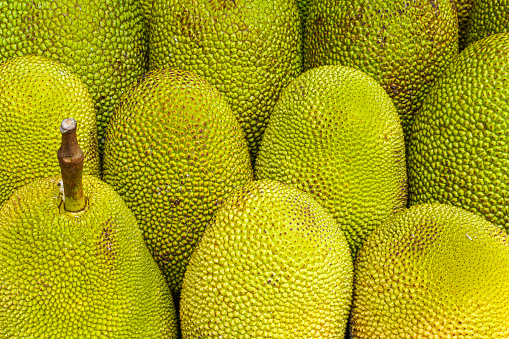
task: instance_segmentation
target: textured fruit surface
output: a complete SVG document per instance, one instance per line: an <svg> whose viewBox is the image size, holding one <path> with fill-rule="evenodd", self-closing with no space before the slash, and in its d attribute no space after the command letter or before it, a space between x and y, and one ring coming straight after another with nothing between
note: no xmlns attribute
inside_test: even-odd
<svg viewBox="0 0 509 339"><path fill-rule="evenodd" d="M458 29L459 41L459 47L461 51L466 47L467 43L467 30L470 17L471 10L474 0L456 0L456 4L458 21L459 31Z"/></svg>
<svg viewBox="0 0 509 339"><path fill-rule="evenodd" d="M66 66L42 57L31 56L13 58L0 64L0 205L9 198L15 189L29 183L34 179L60 174L60 168L54 158L60 145L61 136L58 127L63 119L73 117L80 126L77 132L79 142L86 157L84 163L84 173L100 177L99 158L97 148L97 132L95 111L92 100L86 88L77 76L73 75Z"/></svg>
<svg viewBox="0 0 509 339"><path fill-rule="evenodd" d="M12 57L32 54L44 56L67 65L81 80L87 87L94 101L97 116L98 136L101 148L103 135L109 118L113 112L114 107L123 91L145 72L145 42L142 10L138 0L78 0L74 1L64 0L11 0L0 1L0 62ZM50 130L55 131L54 126Z"/></svg>
<svg viewBox="0 0 509 339"><path fill-rule="evenodd" d="M273 112L261 146L255 169L256 179L270 179L293 185L302 190L313 194L334 218L345 234L354 255L368 234L389 216L406 205L406 172L403 133L397 112L391 100L380 85L363 72L349 67L337 66L322 66L306 72L293 81L284 91Z"/></svg>
<svg viewBox="0 0 509 339"><path fill-rule="evenodd" d="M149 65L151 70L164 65L171 67L192 71L210 81L225 97L243 128L248 144L251 156L254 159L271 111L282 89L301 72L300 41L300 26L298 10L293 0L154 0L151 20Z"/></svg>
<svg viewBox="0 0 509 339"><path fill-rule="evenodd" d="M467 30L467 44L469 44L494 34L509 32L509 0L475 0L471 10L470 19Z"/></svg>
<svg viewBox="0 0 509 339"><path fill-rule="evenodd" d="M416 118L408 148L409 201L411 205L427 202L447 203L481 215L491 222L509 229L509 125L509 108L507 87L509 89L509 33L494 35L469 45L451 64L426 99Z"/></svg>
<svg viewBox="0 0 509 339"><path fill-rule="evenodd" d="M106 184L94 177L83 176L84 195L88 198L88 210L78 217L60 212L63 204L59 182L60 176L37 180L17 190L0 210L0 311L0 337L8 338L176 338L176 316L170 292L160 271L148 252L134 217L120 197Z"/></svg>
<svg viewBox="0 0 509 339"><path fill-rule="evenodd" d="M180 315L182 324L183 338L343 338L350 307L352 282L352 263L346 239L331 216L316 202L312 196L294 188L274 181L263 180L252 182L231 194L219 208L192 256L183 284Z"/></svg>
<svg viewBox="0 0 509 339"><path fill-rule="evenodd" d="M315 1L309 7L304 36L304 48L303 61L305 70L322 65L338 64L353 67L364 71L380 83L391 97L399 112L406 139L410 128L413 117L435 80L439 77L441 68L454 56L458 53L458 28L456 12L452 0L416 0L412 1L402 0L325 0Z"/></svg>
<svg viewBox="0 0 509 339"><path fill-rule="evenodd" d="M209 223L213 213L228 193L251 180L253 176L246 142L240 126L228 105L220 93L203 78L190 72L165 68L148 74L126 93L110 123L106 137L103 178L119 192L134 213L142 230L148 247L164 274L173 292L180 290L185 269L192 251Z"/></svg>
<svg viewBox="0 0 509 339"><path fill-rule="evenodd" d="M438 204L423 204L404 211L392 217L369 236L359 253L355 265L354 298L352 310L352 322L353 334L356 339L379 338L431 338L509 338L509 326L507 320L509 313L509 238L504 230L471 213L456 207Z"/></svg>

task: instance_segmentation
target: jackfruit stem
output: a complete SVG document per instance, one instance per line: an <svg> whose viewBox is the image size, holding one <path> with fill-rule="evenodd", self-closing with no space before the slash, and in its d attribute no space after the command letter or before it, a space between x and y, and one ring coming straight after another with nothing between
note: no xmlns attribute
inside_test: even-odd
<svg viewBox="0 0 509 339"><path fill-rule="evenodd" d="M77 124L74 118L67 118L62 121L60 129L62 136L62 142L57 154L61 171L64 190L64 209L68 212L78 212L84 210L86 206L86 199L83 193L82 177L83 163L85 156L78 143L76 134Z"/></svg>

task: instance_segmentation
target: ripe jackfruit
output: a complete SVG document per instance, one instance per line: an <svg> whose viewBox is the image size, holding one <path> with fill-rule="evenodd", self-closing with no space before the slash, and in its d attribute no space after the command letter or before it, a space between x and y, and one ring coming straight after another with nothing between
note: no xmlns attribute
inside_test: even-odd
<svg viewBox="0 0 509 339"><path fill-rule="evenodd" d="M318 66L337 64L357 68L372 76L389 94L399 112L406 140L415 114L432 85L439 76L441 70L458 52L458 24L453 0L424 0L404 1L382 0L324 0L312 2L309 8L304 35L304 50L303 59L305 71Z"/></svg>
<svg viewBox="0 0 509 339"><path fill-rule="evenodd" d="M105 144L103 177L123 198L134 213L143 232L147 246L164 274L172 291L178 294L189 257L222 200L231 191L252 180L253 176L246 142L239 124L230 108L220 93L203 78L187 71L164 68L148 74L135 85L127 91L109 125Z"/></svg>
<svg viewBox="0 0 509 339"><path fill-rule="evenodd" d="M89 90L96 108L99 145L102 150L102 139L110 116L123 91L145 72L145 55L146 45L142 9L138 0L10 0L0 2L0 63L11 57L34 54L58 61L68 66L73 73L77 75Z"/></svg>
<svg viewBox="0 0 509 339"><path fill-rule="evenodd" d="M355 265L354 296L351 318L353 336L357 339L386 338L418 338L422 339L441 338L471 338L496 339L509 337L509 327L507 321L509 313L509 237L505 231L488 222L483 218L456 207L438 204L423 204L404 211L392 217L372 233L361 248Z"/></svg>
<svg viewBox="0 0 509 339"><path fill-rule="evenodd" d="M467 30L467 44L470 44L494 34L509 32L509 19L508 15L509 11L509 0L475 0L471 9L470 19Z"/></svg>
<svg viewBox="0 0 509 339"><path fill-rule="evenodd" d="M255 169L256 179L270 179L293 185L302 190L313 194L334 218L345 234L354 255L368 234L391 214L406 206L406 172L403 133L398 114L391 100L380 85L363 72L349 67L337 66L322 66L306 72L293 81L283 92L273 112L262 142Z"/></svg>
<svg viewBox="0 0 509 339"><path fill-rule="evenodd" d="M81 177L79 149L71 145L77 144L74 122L74 135L69 135L73 129L66 129L62 123L64 133L62 147L59 151L59 160L62 164L62 175L37 180L17 190L0 210L0 325L0 338L115 338L119 339L144 338L176 338L176 316L170 292L161 273L146 247L134 217L120 197L111 187L94 177L86 175ZM74 209L78 201L83 207Z"/></svg>
<svg viewBox="0 0 509 339"><path fill-rule="evenodd" d="M501 33L470 44L460 55L453 60L426 99L414 123L408 147L409 201L411 205L429 202L445 203L460 207L485 217L489 221L509 230L509 103L507 99L509 56L509 33Z"/></svg>
<svg viewBox="0 0 509 339"><path fill-rule="evenodd" d="M54 161L54 156L60 145L60 134L54 126L58 126L69 114L73 114L80 125L78 139L86 155L84 166L84 173L100 177L99 158L97 148L96 118L93 103L87 90L78 77L72 74L68 68L61 64L39 56L25 56L10 59L0 64L0 205L10 197L15 189L30 183L33 179L47 177L60 173L58 163Z"/></svg>
<svg viewBox="0 0 509 339"><path fill-rule="evenodd" d="M207 228L192 257L185 275L181 303L182 338L343 338L351 302L352 263L347 241L331 216L309 195L296 189L274 181L263 180L253 182L230 194L221 207L216 211L212 224Z"/></svg>
<svg viewBox="0 0 509 339"><path fill-rule="evenodd" d="M254 160L271 111L282 89L301 72L301 35L298 11L294 0L154 0L151 19L149 49L149 66L151 70L164 66L191 71L204 77L224 95L240 123L246 136L252 160Z"/></svg>

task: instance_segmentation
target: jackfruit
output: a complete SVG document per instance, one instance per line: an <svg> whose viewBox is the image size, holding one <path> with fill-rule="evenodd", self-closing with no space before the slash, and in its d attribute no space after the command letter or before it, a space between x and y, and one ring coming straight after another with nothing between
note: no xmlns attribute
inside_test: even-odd
<svg viewBox="0 0 509 339"><path fill-rule="evenodd" d="M47 177L61 173L58 165L53 158L60 145L60 134L54 127L59 125L71 112L81 126L78 139L85 153L84 173L100 177L99 158L97 148L97 132L95 111L92 100L86 88L77 76L73 75L67 67L59 63L37 56L24 56L10 59L0 64L0 205L9 198L16 189L29 183L34 179Z"/></svg>
<svg viewBox="0 0 509 339"><path fill-rule="evenodd" d="M409 205L436 202L454 205L483 216L490 222L509 229L509 105L507 98L509 59L509 33L500 33L471 44L457 57L453 60L426 99L414 123L408 147Z"/></svg>
<svg viewBox="0 0 509 339"><path fill-rule="evenodd" d="M271 111L282 89L301 72L301 34L298 10L294 0L154 0L152 12L149 45L149 66L150 70L165 66L191 71L204 77L224 95L240 123L246 136L252 160L254 160Z"/></svg>
<svg viewBox="0 0 509 339"><path fill-rule="evenodd" d="M102 150L102 141L107 123L119 98L125 89L146 71L146 41L142 7L138 0L10 0L0 2L0 63L12 57L32 54L46 57L67 65L81 80L87 87L94 101L96 110L99 146Z"/></svg>
<svg viewBox="0 0 509 339"><path fill-rule="evenodd" d="M467 43L467 36L468 22L469 24L471 10L474 0L456 0L457 15L458 19L458 23L459 45L460 51L466 47Z"/></svg>
<svg viewBox="0 0 509 339"><path fill-rule="evenodd" d="M58 157L62 168L62 175L39 179L17 190L0 210L0 318L0 338L161 338L176 338L176 316L169 290L160 271L148 252L134 217L120 197L113 189L95 177L82 174L83 156L76 139L76 122L72 119L65 119L61 124L62 142Z"/></svg>
<svg viewBox="0 0 509 339"><path fill-rule="evenodd" d="M470 44L494 34L509 32L509 19L508 15L509 11L509 0L475 0L472 6L470 19L467 30L467 44Z"/></svg>
<svg viewBox="0 0 509 339"><path fill-rule="evenodd" d="M304 50L303 59L305 71L318 66L337 64L357 68L372 76L389 94L399 112L406 140L415 114L432 85L440 75L440 71L458 52L458 22L453 0L426 0L404 1L380 0L324 0L312 2L309 8L304 34Z"/></svg>
<svg viewBox="0 0 509 339"><path fill-rule="evenodd" d="M471 338L496 339L509 337L509 327L507 321L509 310L509 238L506 232L478 216L453 206L437 204L423 204L398 213L372 232L360 250L355 266L354 293L351 317L352 321L352 334L355 339L388 338L418 338L422 339L441 338Z"/></svg>
<svg viewBox="0 0 509 339"><path fill-rule="evenodd" d="M314 195L333 217L344 232L354 256L368 234L390 215L406 206L406 172L403 133L398 114L390 98L376 81L361 71L342 66L322 66L306 72L293 81L283 92L273 112L262 142L255 169L256 179L271 179L295 186Z"/></svg>
<svg viewBox="0 0 509 339"><path fill-rule="evenodd" d="M206 230L191 258L184 280L180 312L183 338L343 338L350 307L353 269L347 241L331 216L308 194L286 185L273 181L263 180L252 182L230 194L216 212L212 223Z"/></svg>
<svg viewBox="0 0 509 339"><path fill-rule="evenodd" d="M120 194L134 213L143 232L146 244L166 278L170 289L178 296L189 257L222 200L230 192L253 179L246 141L232 111L220 93L203 78L191 72L167 68L162 68L148 74L126 92L111 120L105 141L103 178Z"/></svg>

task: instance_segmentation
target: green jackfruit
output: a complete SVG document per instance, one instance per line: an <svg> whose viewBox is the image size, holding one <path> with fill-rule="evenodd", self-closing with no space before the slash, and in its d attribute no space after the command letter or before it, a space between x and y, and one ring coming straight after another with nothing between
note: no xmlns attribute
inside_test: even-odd
<svg viewBox="0 0 509 339"><path fill-rule="evenodd" d="M120 197L111 187L94 177L86 175L82 177L79 165L83 154L77 146L75 124L67 118L62 124L62 146L59 152L59 160L62 164L62 175L37 180L17 190L0 210L0 320L0 338L85 338L89 339L102 338L156 338L163 339L176 338L177 324L171 294L161 273L146 247L134 217Z"/></svg>
<svg viewBox="0 0 509 339"><path fill-rule="evenodd" d="M0 63L11 57L33 54L46 57L67 65L81 80L88 88L96 108L99 145L101 149L105 128L116 104L124 90L146 71L145 66L146 45L142 9L138 0L10 0L0 2L0 56Z"/></svg>
<svg viewBox="0 0 509 339"><path fill-rule="evenodd" d="M186 71L165 68L149 73L134 86L127 91L109 125L105 145L103 178L122 196L137 218L149 250L163 272L172 291L178 295L187 263L194 248L224 197L231 191L252 180L253 176L246 142L240 126L229 106L219 92L203 78Z"/></svg>
<svg viewBox="0 0 509 339"><path fill-rule="evenodd" d="M80 125L78 139L86 155L84 166L84 173L100 177L99 158L97 148L97 131L94 105L86 88L77 76L73 75L67 67L57 62L51 61L43 57L31 56L11 58L0 64L0 205L10 197L15 189L27 184L36 178L48 177L60 173L59 165L53 159L60 145L60 133L55 127L71 113Z"/></svg>
<svg viewBox="0 0 509 339"><path fill-rule="evenodd" d="M469 20L470 20L471 10L474 0L456 0L456 4L458 21L459 31L458 29L459 39L459 45L460 51L466 47L467 43L467 32Z"/></svg>
<svg viewBox="0 0 509 339"><path fill-rule="evenodd" d="M301 72L301 35L298 11L294 0L154 0L151 20L149 66L151 70L164 66L191 71L204 77L224 95L240 123L246 136L251 156L254 160L271 111L282 89Z"/></svg>
<svg viewBox="0 0 509 339"><path fill-rule="evenodd" d="M345 234L354 255L368 234L390 215L406 206L406 179L405 152L402 129L397 112L390 98L379 84L363 72L349 67L337 66L322 66L306 72L293 81L283 92L273 112L262 142L255 169L256 179L270 179L293 185L306 192L312 193L334 218Z"/></svg>
<svg viewBox="0 0 509 339"><path fill-rule="evenodd" d="M505 231L488 222L483 218L453 206L437 204L423 204L404 211L392 217L374 231L368 238L360 251L355 264L354 297L351 316L352 330L354 339L389 338L417 338L421 339L448 338L471 338L496 339L509 337L509 327L507 321L509 313L509 237Z"/></svg>
<svg viewBox="0 0 509 339"><path fill-rule="evenodd" d="M509 32L509 0L475 0L471 10L470 19L467 30L467 45L494 34Z"/></svg>
<svg viewBox="0 0 509 339"><path fill-rule="evenodd" d="M352 263L347 241L331 216L308 194L274 181L263 180L253 182L230 194L221 207L216 211L212 224L206 230L191 258L183 283L180 315L184 339L205 338L343 338L350 307L352 282Z"/></svg>
<svg viewBox="0 0 509 339"><path fill-rule="evenodd" d="M509 68L509 33L500 33L471 44L457 57L453 60L426 99L414 123L408 147L409 201L410 205L435 202L454 205L483 216L490 222L509 229L509 105L507 91L509 87L509 78L505 70Z"/></svg>
<svg viewBox="0 0 509 339"><path fill-rule="evenodd" d="M389 94L399 112L406 140L415 114L432 85L439 76L441 70L458 52L458 25L453 0L418 0L410 1L378 0L324 0L313 2L309 8L304 35L304 50L303 59L305 71L318 66L337 64L357 68L372 76Z"/></svg>

